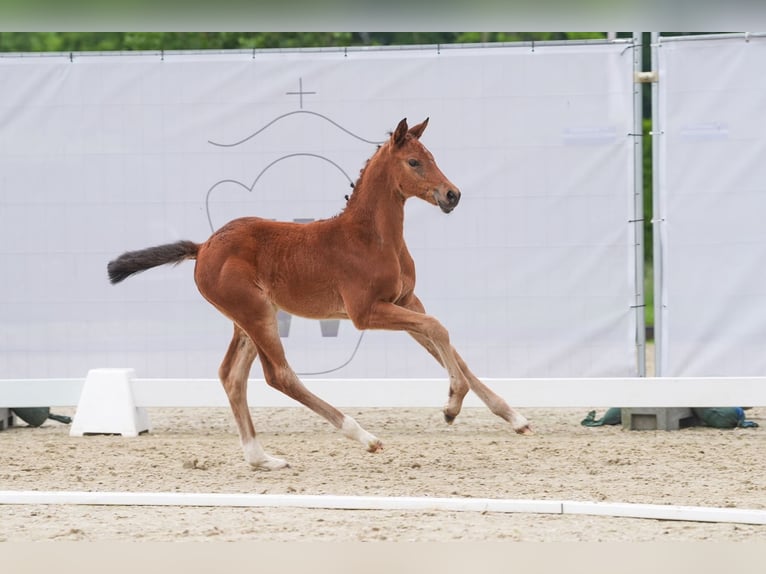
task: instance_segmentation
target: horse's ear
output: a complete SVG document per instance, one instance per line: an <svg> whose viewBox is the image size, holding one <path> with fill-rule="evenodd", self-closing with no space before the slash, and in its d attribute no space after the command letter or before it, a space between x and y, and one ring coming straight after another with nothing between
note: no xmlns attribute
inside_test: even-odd
<svg viewBox="0 0 766 574"><path fill-rule="evenodd" d="M391 136L391 140L394 146L399 146L403 144L406 137L408 131L408 127L406 118L403 118L399 123L396 129Z"/></svg>
<svg viewBox="0 0 766 574"><path fill-rule="evenodd" d="M417 125L412 127L408 132L413 135L416 139L419 139L427 126L430 118L426 118L423 122Z"/></svg>

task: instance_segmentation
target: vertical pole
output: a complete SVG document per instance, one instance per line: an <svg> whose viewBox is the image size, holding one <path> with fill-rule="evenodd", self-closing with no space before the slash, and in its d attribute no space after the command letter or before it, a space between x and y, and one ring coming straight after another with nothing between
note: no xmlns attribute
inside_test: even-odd
<svg viewBox="0 0 766 574"><path fill-rule="evenodd" d="M642 71L643 62L642 53L642 32L633 32L633 87L634 91L633 114L634 174L634 193L633 220L635 259L635 300L634 305L636 321L636 340L638 376L646 376L646 336L644 286L644 238L643 223L644 219L643 208L643 119L642 83L635 81L636 75Z"/></svg>
<svg viewBox="0 0 766 574"><path fill-rule="evenodd" d="M662 363L664 338L663 337L663 268L662 249L663 217L660 196L660 181L661 161L660 147L662 143L662 129L660 117L659 82L663 79L660 74L659 63L659 33L653 32L651 36L651 55L652 67L658 74L657 80L651 84L652 123L653 209L652 219L653 233L653 263L654 285L654 329L655 351L655 376L663 376Z"/></svg>

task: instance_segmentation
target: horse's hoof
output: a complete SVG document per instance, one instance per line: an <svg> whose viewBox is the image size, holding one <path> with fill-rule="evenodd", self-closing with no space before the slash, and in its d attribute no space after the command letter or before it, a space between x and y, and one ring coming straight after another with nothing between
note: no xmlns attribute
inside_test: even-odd
<svg viewBox="0 0 766 574"><path fill-rule="evenodd" d="M514 429L517 434L526 435L533 435L535 434L532 430L528 424L516 429Z"/></svg>
<svg viewBox="0 0 766 574"><path fill-rule="evenodd" d="M449 414L446 410L442 412L444 417L445 422L449 425L452 425L457 415Z"/></svg>
<svg viewBox="0 0 766 574"><path fill-rule="evenodd" d="M376 439L373 441L369 441L367 451L371 453L373 453L378 452L383 450L383 444L380 440Z"/></svg>

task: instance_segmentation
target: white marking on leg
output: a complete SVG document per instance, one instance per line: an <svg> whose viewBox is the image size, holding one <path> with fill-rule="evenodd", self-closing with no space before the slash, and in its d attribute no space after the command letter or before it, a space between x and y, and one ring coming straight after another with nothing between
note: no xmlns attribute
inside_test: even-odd
<svg viewBox="0 0 766 574"><path fill-rule="evenodd" d="M275 470L289 466L285 460L270 456L264 450L256 438L242 444L245 461L255 468L267 470Z"/></svg>
<svg viewBox="0 0 766 574"><path fill-rule="evenodd" d="M517 432L521 434L531 434L531 432L528 419L514 409L510 409L511 411L510 415L511 419L510 421L513 429Z"/></svg>
<svg viewBox="0 0 766 574"><path fill-rule="evenodd" d="M351 439L356 440L363 444L369 452L375 452L383 448L382 442L373 435L362 428L352 417L345 415L340 429L343 435Z"/></svg>

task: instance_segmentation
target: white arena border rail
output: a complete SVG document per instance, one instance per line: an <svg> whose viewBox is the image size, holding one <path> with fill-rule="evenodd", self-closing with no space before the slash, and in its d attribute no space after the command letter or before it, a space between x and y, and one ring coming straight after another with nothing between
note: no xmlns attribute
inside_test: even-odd
<svg viewBox="0 0 766 574"><path fill-rule="evenodd" d="M590 408L599 407L699 407L766 406L766 377L606 377L602 378L533 378L525 379L487 378L483 380L514 407ZM443 407L448 388L447 379L318 379L304 378L305 385L325 400L341 408L354 407L394 408L401 407ZM135 407L229 407L228 402L220 382L215 379L158 379L129 377ZM29 407L69 407L78 405L85 379L0 379L0 408ZM301 407L298 403L270 387L261 379L250 379L248 386L248 399L251 407ZM484 406L473 393L469 393L464 403L466 407Z"/></svg>
<svg viewBox="0 0 766 574"><path fill-rule="evenodd" d="M460 512L528 513L564 515L579 515L685 521L766 525L766 510L622 503L470 498L346 496L326 495L288 495L156 492L76 492L54 491L0 491L0 505L48 504L53 505L209 507L264 507L347 510L447 511Z"/></svg>

